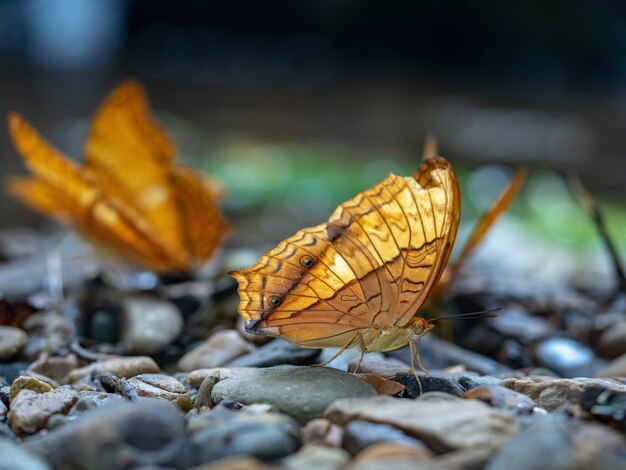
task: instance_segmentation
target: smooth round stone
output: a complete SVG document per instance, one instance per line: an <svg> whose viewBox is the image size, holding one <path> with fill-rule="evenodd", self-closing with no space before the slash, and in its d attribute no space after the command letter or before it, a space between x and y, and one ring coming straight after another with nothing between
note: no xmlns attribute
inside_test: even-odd
<svg viewBox="0 0 626 470"><path fill-rule="evenodd" d="M213 403L211 398L211 394L213 387L219 380L219 376L210 375L205 378L198 389L195 400L194 399L193 407L197 409L201 409L205 407L212 407Z"/></svg>
<svg viewBox="0 0 626 470"><path fill-rule="evenodd" d="M260 347L254 351L231 361L226 364L229 367L268 367L287 364L294 365L308 365L314 363L316 358L320 355L321 350L317 349L302 348L292 344L282 339L278 338Z"/></svg>
<svg viewBox="0 0 626 470"><path fill-rule="evenodd" d="M622 321L606 329L599 337L596 351L601 355L608 358L613 359L626 354L626 321Z"/></svg>
<svg viewBox="0 0 626 470"><path fill-rule="evenodd" d="M16 378L11 385L9 395L9 400L12 401L17 395L21 390L30 390L37 393L44 393L49 391L53 389L53 387L47 383L37 379L37 378L26 376L21 376Z"/></svg>
<svg viewBox="0 0 626 470"><path fill-rule="evenodd" d="M350 470L379 470L383 469L406 470L442 470L441 466L438 466L430 461L432 453L424 448L417 448L413 446L395 442L382 442L374 444L361 452L355 459L350 466Z"/></svg>
<svg viewBox="0 0 626 470"><path fill-rule="evenodd" d="M325 409L334 401L342 398L375 396L376 392L371 386L353 375L335 369L319 367L279 366L255 370L248 373L222 380L213 387L212 398L214 404L226 399L244 404L261 403L271 403L283 412L297 419L300 423L304 424L312 419L321 417Z"/></svg>
<svg viewBox="0 0 626 470"><path fill-rule="evenodd" d="M567 378L578 377L593 376L598 367L598 363L592 350L576 341L568 338L554 337L542 341L536 346L535 351L538 363L542 366L550 369Z"/></svg>
<svg viewBox="0 0 626 470"><path fill-rule="evenodd" d="M143 397L164 399L172 402L185 412L191 409L192 403L191 398L184 385L177 380L169 376L161 374L142 374L128 379L128 384L134 388L139 396Z"/></svg>
<svg viewBox="0 0 626 470"><path fill-rule="evenodd" d="M405 396L412 398L417 398L420 394L430 392L442 392L461 397L465 391L458 382L458 378L436 375L418 374L420 382L419 384L415 376L412 372L401 372L396 374L395 379L400 383L406 387Z"/></svg>
<svg viewBox="0 0 626 470"><path fill-rule="evenodd" d="M12 402L7 416L9 424L14 432L19 435L31 434L36 432L41 429L45 428L48 420L53 414L66 414L74 404L78 398L78 393L66 386L43 393L37 393L30 390L21 390L15 397Z"/></svg>
<svg viewBox="0 0 626 470"><path fill-rule="evenodd" d="M254 348L251 344L244 340L236 330L223 330L215 333L209 338L197 347L187 353L179 360L178 365L179 370L189 372L198 369L219 367L227 363L233 359L253 350Z"/></svg>
<svg viewBox="0 0 626 470"><path fill-rule="evenodd" d="M89 365L72 371L68 376L69 383L73 383L89 375L96 370L103 372L109 372L120 377L129 378L140 374L149 373L158 373L160 370L157 364L151 357L143 356L135 357L122 357L109 359L99 362L95 362Z"/></svg>
<svg viewBox="0 0 626 470"><path fill-rule="evenodd" d="M518 431L518 425L513 416L508 413L493 409L479 401L455 399L447 401L410 400L381 396L370 398L351 398L338 400L332 403L325 412L325 417L335 423L341 425L353 420L359 420L392 425L410 436L422 441L432 450L437 453L472 447L499 447Z"/></svg>
<svg viewBox="0 0 626 470"><path fill-rule="evenodd" d="M74 469L107 470L121 468L127 469L144 466L151 466L170 468L189 468L194 464L193 451L186 433L184 417L174 405L164 400L145 399L140 401L115 403L85 412L79 418L51 431L46 435L34 437L27 442L25 446L46 458L55 468Z"/></svg>
<svg viewBox="0 0 626 470"><path fill-rule="evenodd" d="M518 307L508 307L499 312L495 318L489 319L488 326L505 337L510 337L518 339L521 343L526 344L535 342L553 333L553 328L544 318L532 315L526 311Z"/></svg>
<svg viewBox="0 0 626 470"><path fill-rule="evenodd" d="M295 421L287 416L277 413L248 413L221 409L217 408L217 412L211 412L206 421L199 421L194 422L192 439L198 463L204 463L230 456L239 455L248 455L264 460L275 460L294 453L300 446L299 427Z"/></svg>
<svg viewBox="0 0 626 470"><path fill-rule="evenodd" d="M343 438L342 447L348 451L351 455L356 455L371 445L382 442L392 442L414 447L420 449L424 456L433 456L434 454L420 441L408 436L398 429L388 424L382 424L359 420L354 420L347 424Z"/></svg>
<svg viewBox="0 0 626 470"><path fill-rule="evenodd" d="M349 362L348 371L354 373L357 365L359 366L356 372L363 374L374 374L384 378L394 377L396 373L410 371L410 365L398 359L391 357L387 357L380 353L369 353L364 356L359 365L359 358Z"/></svg>
<svg viewBox="0 0 626 470"><path fill-rule="evenodd" d="M490 376L461 375L458 379L459 384L466 390L482 386L486 386L499 385L502 379Z"/></svg>
<svg viewBox="0 0 626 470"><path fill-rule="evenodd" d="M483 386L473 388L465 393L462 398L469 399L474 399L482 401L492 407L512 411L519 414L531 414L537 405L532 399L525 395L505 387L499 386Z"/></svg>
<svg viewBox="0 0 626 470"><path fill-rule="evenodd" d="M323 418L318 418L310 421L305 425L302 431L302 440L304 445L320 445L332 447L340 447L342 442L344 432L343 428L332 423L328 420Z"/></svg>
<svg viewBox="0 0 626 470"><path fill-rule="evenodd" d="M596 372L595 376L599 378L624 377L626 377L626 354L621 355L602 368Z"/></svg>
<svg viewBox="0 0 626 470"><path fill-rule="evenodd" d="M215 461L207 463L194 467L189 470L276 470L275 466L269 466L255 458L246 456L233 456L219 459Z"/></svg>
<svg viewBox="0 0 626 470"><path fill-rule="evenodd" d="M70 354L64 357L58 356L49 356L41 358L34 362L29 366L28 371L46 376L60 384L64 384L68 383L67 379L70 372L79 367L78 357L74 354Z"/></svg>
<svg viewBox="0 0 626 470"><path fill-rule="evenodd" d="M45 461L35 454L28 451L22 446L15 443L11 440L4 438L0 436L0 469L5 470L51 470L51 468Z"/></svg>
<svg viewBox="0 0 626 470"><path fill-rule="evenodd" d="M603 387L618 392L626 392L626 386L610 379L577 378L571 379L554 379L546 377L528 377L530 378L519 379L513 378L503 379L502 386L523 394L529 397L533 400L541 407L549 411L553 411L564 404L571 403L577 403L585 390L591 387Z"/></svg>
<svg viewBox="0 0 626 470"><path fill-rule="evenodd" d="M313 469L334 470L343 470L351 457L349 453L342 449L316 445L309 445L303 447L296 453L282 460L282 463L286 469L293 470Z"/></svg>
<svg viewBox="0 0 626 470"><path fill-rule="evenodd" d="M250 371L255 370L255 368L235 368L218 367L214 368L205 368L192 371L187 374L186 382L193 388L198 389L206 378L206 377L211 376L216 377L218 381L227 378L247 373Z"/></svg>
<svg viewBox="0 0 626 470"><path fill-rule="evenodd" d="M127 296L122 299L123 325L122 341L126 351L132 354L154 354L161 351L178 337L182 331L184 323L181 313L174 304L166 300L144 296Z"/></svg>
<svg viewBox="0 0 626 470"><path fill-rule="evenodd" d="M0 361L7 361L19 353L26 343L28 339L28 336L22 329L8 326L0 326Z"/></svg>

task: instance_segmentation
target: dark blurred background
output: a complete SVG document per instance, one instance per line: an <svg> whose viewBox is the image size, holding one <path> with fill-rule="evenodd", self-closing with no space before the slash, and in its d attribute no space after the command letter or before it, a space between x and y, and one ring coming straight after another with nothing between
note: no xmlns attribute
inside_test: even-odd
<svg viewBox="0 0 626 470"><path fill-rule="evenodd" d="M319 0L214 1L112 0L0 0L0 115L17 109L61 149L78 158L88 121L99 101L121 80L131 75L143 81L159 118L177 141L183 160L206 170L224 181L231 193L226 209L242 216L260 200L278 208L267 215L268 225L284 219L284 209L307 223L320 223L336 203L393 171L410 172L417 164L426 134L437 135L442 152L460 168L491 164L513 167L521 162L541 169L576 170L593 193L619 202L625 200L626 167L626 2L570 0L529 0L522 2ZM1 225L12 226L38 222L36 218L2 194L0 198ZM24 172L4 130L0 134L0 172ZM492 197L502 186L497 173L486 171L472 186ZM546 189L542 186L534 208L541 212ZM284 233L303 224L288 222Z"/></svg>

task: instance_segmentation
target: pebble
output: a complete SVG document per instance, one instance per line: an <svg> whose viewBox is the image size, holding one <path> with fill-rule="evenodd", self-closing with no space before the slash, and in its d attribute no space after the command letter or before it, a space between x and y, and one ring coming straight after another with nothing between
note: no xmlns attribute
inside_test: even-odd
<svg viewBox="0 0 626 470"><path fill-rule="evenodd" d="M532 343L553 334L554 328L544 318L534 315L530 315L526 310L516 306L510 306L499 311L497 316L487 321L488 326L505 337L514 338L524 344Z"/></svg>
<svg viewBox="0 0 626 470"><path fill-rule="evenodd" d="M282 460L282 464L286 469L293 470L341 470L345 468L351 457L349 453L342 449L316 445L304 446L296 453Z"/></svg>
<svg viewBox="0 0 626 470"><path fill-rule="evenodd" d="M459 384L466 390L469 390L473 388L483 386L500 385L502 379L490 376L461 375L458 379Z"/></svg>
<svg viewBox="0 0 626 470"><path fill-rule="evenodd" d="M22 446L15 443L11 440L4 438L0 436L0 469L5 470L51 470L51 467L42 459L38 456L28 451Z"/></svg>
<svg viewBox="0 0 626 470"><path fill-rule="evenodd" d="M389 380L374 374L365 374L359 373L357 374L353 374L372 386L376 391L380 395L385 395L396 396L405 391L405 386L397 381Z"/></svg>
<svg viewBox="0 0 626 470"><path fill-rule="evenodd" d="M205 407L211 408L213 404L211 397L211 393L214 385L220 380L219 376L209 375L203 381L198 389L193 405L193 407L197 409L201 409Z"/></svg>
<svg viewBox="0 0 626 470"><path fill-rule="evenodd" d="M467 369L478 373L482 375L497 375L503 373L510 373L512 370L508 367L486 356L474 352L453 344L447 341L437 338L433 335L426 335L420 341L419 350L422 364L428 369L443 369L451 366L464 365ZM391 352L392 357L395 357L407 363L410 363L410 353L409 348L405 348Z"/></svg>
<svg viewBox="0 0 626 470"><path fill-rule="evenodd" d="M403 470L445 470L441 467L430 461L431 452L424 452L424 448L417 448L410 445L394 442L385 442L372 445L360 453L351 464L348 468L351 470L382 470L386 469Z"/></svg>
<svg viewBox="0 0 626 470"><path fill-rule="evenodd" d="M22 354L33 359L40 357L40 354L47 351L59 351L68 348L73 337L73 329L62 315L51 311L43 313L37 313L30 316L22 323L22 327L28 334L28 340L23 349Z"/></svg>
<svg viewBox="0 0 626 470"><path fill-rule="evenodd" d="M211 376L215 377L219 380L244 374L257 369L248 367L244 368L235 368L218 367L214 368L207 368L199 369L189 372L186 379L187 383L193 388L198 389L206 378L206 377Z"/></svg>
<svg viewBox="0 0 626 470"><path fill-rule="evenodd" d="M164 399L172 402L182 410L186 412L192 407L192 400L184 385L172 377L161 374L141 374L128 379L128 384L132 386L140 397L155 398Z"/></svg>
<svg viewBox="0 0 626 470"><path fill-rule="evenodd" d="M68 384L68 376L71 371L79 367L78 359L75 354L70 354L66 356L45 356L35 361L28 367L28 371L34 372L48 377L60 384Z"/></svg>
<svg viewBox="0 0 626 470"><path fill-rule="evenodd" d="M483 403L475 400L452 399L443 401L407 400L383 396L370 398L353 398L337 400L329 406L325 413L326 418L340 425L356 419L391 425L402 430L409 435L424 442L430 449L437 453L477 446L492 447L500 447L513 435L518 431L518 426L514 418L509 414L489 407Z"/></svg>
<svg viewBox="0 0 626 470"><path fill-rule="evenodd" d="M161 351L178 337L182 331L184 323L181 313L173 303L165 300L146 296L134 295L127 295L121 301L123 323L122 334L122 342L127 352L133 354L154 354Z"/></svg>
<svg viewBox="0 0 626 470"><path fill-rule="evenodd" d="M323 418L316 418L307 423L302 430L302 442L306 445L322 445L332 447L339 447L342 445L342 441L344 434L343 428L334 424L328 420Z"/></svg>
<svg viewBox="0 0 626 470"><path fill-rule="evenodd" d="M626 377L626 354L621 355L613 360L607 365L596 372L595 377L600 378L622 377Z"/></svg>
<svg viewBox="0 0 626 470"><path fill-rule="evenodd" d="M193 433L191 438L194 446L198 463L203 463L230 456L239 455L248 455L264 460L272 460L285 457L295 452L300 446L299 426L291 417L278 413L251 413L220 407L216 407L194 423L191 428Z"/></svg>
<svg viewBox="0 0 626 470"><path fill-rule="evenodd" d="M355 420L350 422L346 425L342 443L342 447L347 450L350 454L355 455L372 445L381 442L392 442L414 447L421 450L428 457L435 455L420 441L408 436L398 429L390 425L386 424L373 423L368 421Z"/></svg>
<svg viewBox="0 0 626 470"><path fill-rule="evenodd" d="M200 345L184 355L178 362L178 366L179 370L190 372L197 369L206 368L213 368L224 365L233 359L253 350L253 346L242 338L240 334L235 330L223 330L215 333Z"/></svg>
<svg viewBox="0 0 626 470"><path fill-rule="evenodd" d="M603 332L598 339L596 350L601 355L608 358L613 359L626 354L626 321L622 321L612 325Z"/></svg>
<svg viewBox="0 0 626 470"><path fill-rule="evenodd" d="M309 365L314 363L316 358L320 355L321 350L317 349L302 348L292 344L282 339L278 338L260 347L253 352L240 357L226 364L229 367L269 367L277 365Z"/></svg>
<svg viewBox="0 0 626 470"><path fill-rule="evenodd" d="M490 447L477 447L471 448L463 449L447 453L438 457L433 461L439 464L445 469L449 469L478 470L482 470L497 450Z"/></svg>
<svg viewBox="0 0 626 470"><path fill-rule="evenodd" d="M48 420L53 415L59 413L66 414L74 404L78 398L78 393L65 386L43 393L37 393L29 389L22 390L16 395L11 404L7 417L12 430L18 435L31 434L41 429L45 428Z"/></svg>
<svg viewBox="0 0 626 470"><path fill-rule="evenodd" d="M538 343L535 349L535 353L538 364L554 371L564 378L582 377L592 377L598 368L599 364L592 350L573 339L557 337L553 337L542 341Z"/></svg>
<svg viewBox="0 0 626 470"><path fill-rule="evenodd" d="M537 406L535 402L527 396L523 394L502 386L488 386L476 387L464 393L462 398L479 400L484 402L490 406L496 408L512 411L518 414L531 414Z"/></svg>
<svg viewBox="0 0 626 470"><path fill-rule="evenodd" d="M30 390L37 393L44 393L49 391L53 389L53 387L47 383L44 382L33 377L25 376L21 376L16 378L11 385L9 395L9 401L12 401L21 390Z"/></svg>
<svg viewBox="0 0 626 470"><path fill-rule="evenodd" d="M379 353L369 353L364 356L358 368L358 373L365 374L374 374L384 378L394 377L399 372L403 372L410 371L410 365L398 359L391 357L386 357ZM357 359L350 362L348 369L349 371L354 373L359 360Z"/></svg>
<svg viewBox="0 0 626 470"><path fill-rule="evenodd" d="M581 407L599 421L604 422L619 430L626 433L626 392L616 392L600 387L590 387L585 390L580 398L580 403Z"/></svg>
<svg viewBox="0 0 626 470"><path fill-rule="evenodd" d="M25 345L28 339L28 336L22 329L8 326L0 326L0 361L7 361L17 355Z"/></svg>
<svg viewBox="0 0 626 470"><path fill-rule="evenodd" d="M29 363L25 362L20 362L4 363L0 362L0 379L3 378L10 383L14 381L17 376L22 375L25 370L27 370Z"/></svg>
<svg viewBox="0 0 626 470"><path fill-rule="evenodd" d="M160 370L157 364L151 357L143 356L138 356L134 357L122 357L107 359L99 362L95 362L87 366L72 371L68 376L69 383L73 383L89 375L94 371L109 372L120 377L129 378L139 374L150 373L158 373Z"/></svg>
<svg viewBox="0 0 626 470"><path fill-rule="evenodd" d="M217 403L225 399L232 400L243 404L260 403L269 403L274 405L283 412L297 419L300 423L304 424L312 419L321 417L325 409L334 401L342 398L375 396L376 392L371 386L355 376L335 369L320 367L279 366L255 370L220 381L212 388L212 402Z"/></svg>
<svg viewBox="0 0 626 470"><path fill-rule="evenodd" d="M424 393L438 391L461 397L465 391L454 377L449 377L437 375L418 374L420 384L412 372L401 372L395 375L397 381L406 387L405 396L411 398L415 398Z"/></svg>
<svg viewBox="0 0 626 470"><path fill-rule="evenodd" d="M107 405L86 412L77 419L49 432L48 434L34 437L26 443L26 447L45 457L55 468L72 469L107 470L121 468L127 469L144 466L183 468L191 467L194 463L193 452L187 435L183 416L175 406L164 400L145 399L137 402L126 401Z"/></svg>
<svg viewBox="0 0 626 470"><path fill-rule="evenodd" d="M96 391L83 391L79 393L79 397L78 399L68 414L70 416L84 412L98 407L121 402L126 401L126 399L120 395L111 393Z"/></svg>
<svg viewBox="0 0 626 470"><path fill-rule="evenodd" d="M531 377L521 379L513 378L503 379L502 386L523 394L529 397L533 400L541 407L551 411L569 402L578 402L583 392L590 387L604 387L614 391L626 391L626 385L620 384L609 379L578 378L568 379L555 379L547 377Z"/></svg>
<svg viewBox="0 0 626 470"><path fill-rule="evenodd" d="M276 468L267 466L257 459L252 457L244 456L235 456L231 457L227 457L195 467L189 470L271 470L276 470Z"/></svg>

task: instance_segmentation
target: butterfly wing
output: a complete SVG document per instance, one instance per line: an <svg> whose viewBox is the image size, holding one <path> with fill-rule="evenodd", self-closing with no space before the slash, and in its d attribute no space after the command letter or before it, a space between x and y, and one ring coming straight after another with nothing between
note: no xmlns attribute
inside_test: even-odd
<svg viewBox="0 0 626 470"><path fill-rule="evenodd" d="M391 175L373 187L340 205L326 223L300 231L261 257L258 263L246 269L231 273L238 281L241 300L239 311L250 330L283 337L296 344L311 347L342 347L365 331L406 325L423 303L440 276L448 257L458 227L459 205L458 183L449 163L441 158L427 159L412 178ZM274 298L280 299L280 305L271 305ZM313 259L308 267L307 258Z"/></svg>

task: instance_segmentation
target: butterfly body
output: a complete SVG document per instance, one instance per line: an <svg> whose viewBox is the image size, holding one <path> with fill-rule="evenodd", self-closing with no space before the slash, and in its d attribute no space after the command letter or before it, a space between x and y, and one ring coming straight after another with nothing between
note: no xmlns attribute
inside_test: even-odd
<svg viewBox="0 0 626 470"><path fill-rule="evenodd" d="M264 255L252 267L230 273L239 281L240 304L239 311L249 331L283 338L302 347L358 347L362 352L387 351L400 348L425 333L430 327L427 321L417 315L443 272L455 238L460 210L458 183L450 165L445 159L438 157L425 160L413 177L402 177L391 174L376 185L339 205L326 223L301 230Z"/></svg>

